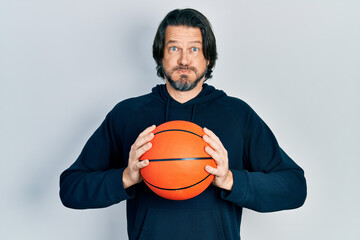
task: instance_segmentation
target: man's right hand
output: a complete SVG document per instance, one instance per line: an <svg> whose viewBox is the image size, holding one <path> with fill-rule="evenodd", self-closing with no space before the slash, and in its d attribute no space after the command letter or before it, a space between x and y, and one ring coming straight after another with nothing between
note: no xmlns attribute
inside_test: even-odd
<svg viewBox="0 0 360 240"><path fill-rule="evenodd" d="M123 185L125 189L129 187L142 181L142 177L140 173L140 169L147 166L149 163L148 159L140 161L139 159L145 152L149 150L152 146L150 141L153 139L154 135L152 132L157 126L153 125L144 130L142 133L140 133L134 144L131 147L128 164L123 173Z"/></svg>

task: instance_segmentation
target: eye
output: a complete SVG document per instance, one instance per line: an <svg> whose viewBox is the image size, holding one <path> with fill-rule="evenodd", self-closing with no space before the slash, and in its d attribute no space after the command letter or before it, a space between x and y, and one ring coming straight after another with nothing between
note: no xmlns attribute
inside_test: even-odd
<svg viewBox="0 0 360 240"><path fill-rule="evenodd" d="M178 48L174 46L172 46L171 48L170 46L170 51L174 52L178 50Z"/></svg>
<svg viewBox="0 0 360 240"><path fill-rule="evenodd" d="M195 47L192 47L192 51L195 52L199 51L199 48Z"/></svg>

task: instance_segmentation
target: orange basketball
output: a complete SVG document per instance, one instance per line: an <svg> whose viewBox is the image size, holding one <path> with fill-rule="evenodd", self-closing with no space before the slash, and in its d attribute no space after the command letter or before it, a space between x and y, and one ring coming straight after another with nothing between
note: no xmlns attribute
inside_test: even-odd
<svg viewBox="0 0 360 240"><path fill-rule="evenodd" d="M154 135L152 142L152 148L141 156L140 160L149 159L149 165L140 170L144 181L151 190L162 197L173 200L182 200L189 199L198 195L206 189L215 177L205 171L205 166L209 165L216 168L216 162L205 152L205 146L209 146L202 138L204 133L201 127L193 123L185 121L171 121L160 125L153 131Z"/></svg>

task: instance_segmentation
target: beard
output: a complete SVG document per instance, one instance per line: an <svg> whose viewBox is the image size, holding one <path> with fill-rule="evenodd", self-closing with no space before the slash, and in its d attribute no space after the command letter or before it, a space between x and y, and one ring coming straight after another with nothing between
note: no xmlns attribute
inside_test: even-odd
<svg viewBox="0 0 360 240"><path fill-rule="evenodd" d="M203 73L199 74L196 68L195 67L180 65L171 70L171 72L167 72L165 71L163 65L162 67L164 76L165 76L169 83L175 90L185 92L185 91L189 91L195 88L198 84L204 77L207 71L207 66ZM194 72L196 77L195 81L191 81L188 76L189 75L184 74L180 75L180 79L176 81L175 81L169 76L173 75L171 74L177 70L184 70L182 69L190 70Z"/></svg>

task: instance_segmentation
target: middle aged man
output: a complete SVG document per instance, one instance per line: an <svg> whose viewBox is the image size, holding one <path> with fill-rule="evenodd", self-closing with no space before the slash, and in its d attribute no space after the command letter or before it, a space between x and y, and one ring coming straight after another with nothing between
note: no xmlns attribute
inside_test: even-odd
<svg viewBox="0 0 360 240"><path fill-rule="evenodd" d="M240 224L243 207L262 212L266 212L297 208L304 203L306 196L306 183L303 170L281 149L270 129L246 103L239 99L227 96L224 92L204 83L211 75L217 57L215 37L210 24L204 15L194 9L184 9L171 11L160 24L154 40L153 55L156 62L158 75L165 79L165 85L159 85L153 88L151 93L122 101L111 110L102 124L89 139L77 160L71 167L63 172L60 179L60 196L64 205L71 208L80 209L106 207L127 199L128 239L208 239L240 239ZM156 195L144 184L139 170L149 164L149 160L139 161L140 156L150 149L155 126L171 120L187 120L204 127L204 139L211 147L206 147L206 152L215 160L217 168L205 167L206 171L214 175L214 181L203 193L191 199L182 201L167 200Z"/></svg>

